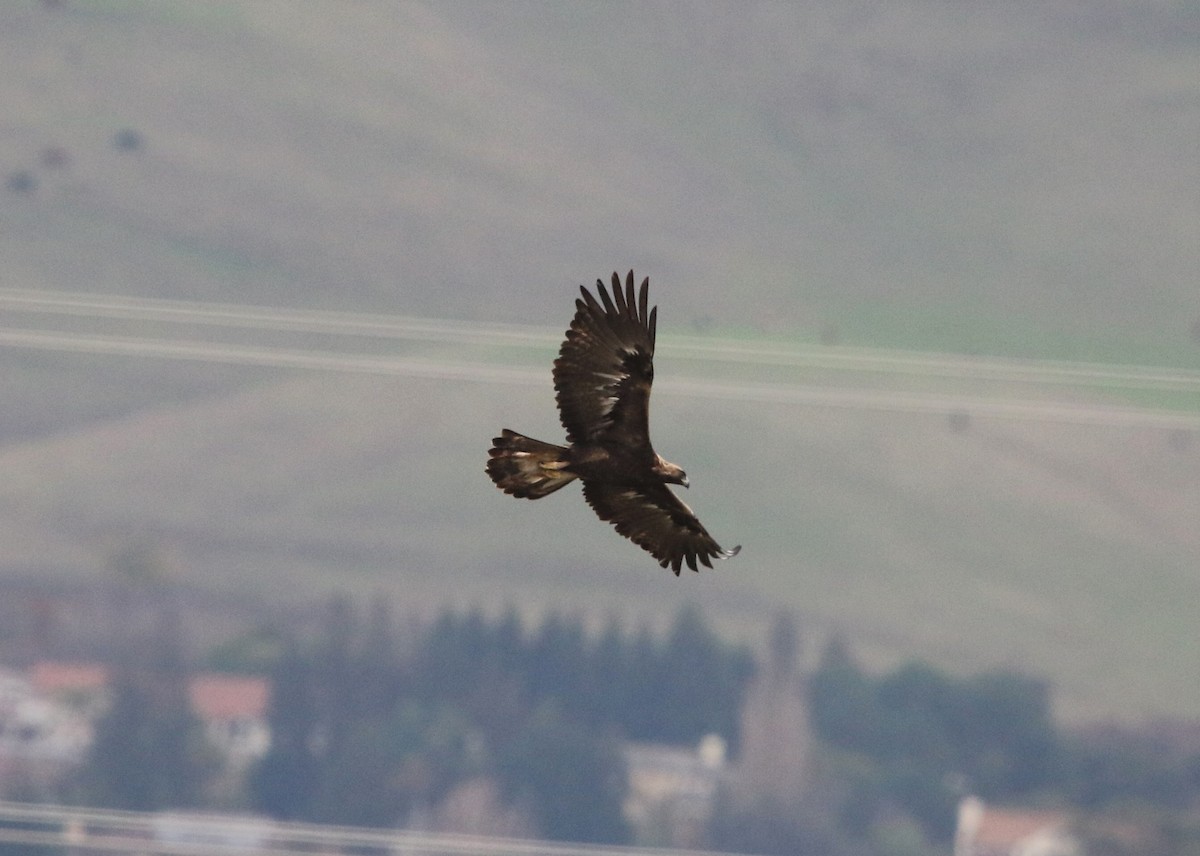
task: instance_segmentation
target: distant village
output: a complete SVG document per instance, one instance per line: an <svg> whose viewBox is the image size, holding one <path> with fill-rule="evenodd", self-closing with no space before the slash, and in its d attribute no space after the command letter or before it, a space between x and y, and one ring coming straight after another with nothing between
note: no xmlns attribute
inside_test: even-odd
<svg viewBox="0 0 1200 856"><path fill-rule="evenodd" d="M48 798L62 791L63 785L83 764L93 740L94 723L109 707L111 669L104 664L45 660L33 663L26 671L0 667L0 799ZM623 747L628 776L628 793L624 807L629 822L645 836L673 846L698 845L711 812L718 785L729 771L724 740L717 734L706 735L696 747L684 748L657 744L629 742ZM192 711L202 723L207 744L217 752L226 790L238 790L252 765L264 757L271 743L268 715L270 680L260 677L201 672L190 676L186 685ZM488 831L467 828L452 831Z"/></svg>
<svg viewBox="0 0 1200 856"><path fill-rule="evenodd" d="M110 669L103 664L53 661L37 661L26 672L0 667L0 785L4 799L19 799L52 792L83 763L92 740L94 722L109 703ZM703 845L703 830L708 826L719 784L732 774L722 737L710 733L693 748L629 742L623 747L629 783L624 813L640 838L675 847ZM188 678L188 697L193 711L203 724L208 744L218 752L224 776L240 779L270 748L270 731L267 716L271 684L266 678L202 672ZM1059 811L1017 810L986 806L981 800L967 796L960 807L953 856L986 856L1021 853L1030 856L1079 856L1083 851L1071 832L1069 814ZM780 757L780 765L797 759Z"/></svg>
<svg viewBox="0 0 1200 856"><path fill-rule="evenodd" d="M969 856L1083 856L1088 853L1163 853L1170 834L1186 842L1200 797L1200 731L1156 732L1157 746L1169 746L1178 768L1158 767L1143 738L1099 736L1116 754L1085 756L1086 776L1141 777L1114 797L1064 782L1062 771L998 753L1024 743L1026 756L1059 753L1042 690L1025 678L989 677L960 685L923 666L892 676L879 695L916 692L922 687L971 705L978 746L935 746L931 756L903 755L902 745L937 737L931 722L855 721L844 706L851 697L865 710L869 681L837 643L814 665L801 656L802 640L792 616L776 616L762 657L722 645L694 612L681 615L665 639L613 629L591 638L576 622L552 618L538 630L525 629L512 617L446 613L429 623L422 642L426 663L395 660L389 653L398 643L381 611L363 616L345 603L309 614L311 635L326 640L300 658L270 657L275 667L254 675L243 668L258 655L245 655L237 672L186 666L174 686L144 679L148 664L174 644L161 623L143 622L135 658L29 657L28 636L4 638L9 663L0 663L0 799L27 803L106 804L118 808L222 811L237 815L504 837L603 841L647 846L780 853L810 841L814 852L879 854L927 852ZM136 702L149 710L178 695L202 739L202 787L163 799L106 795L89 772L101 743L120 749L124 721L112 715L130 686L146 691ZM582 796L592 809L613 800L614 814L578 824L575 807L543 808L574 780L546 767L543 752L564 752L604 788ZM296 783L340 776L330 745L346 739L345 754L379 802L375 815ZM354 734L377 731L403 728L409 743L389 760L385 749L367 764ZM688 674L682 658L692 658L692 678L664 688L677 698L635 696L646 675ZM602 683L559 688L541 670L558 653L568 681L608 668ZM42 594L41 618L26 627L53 643L55 619ZM1168 807L1128 812L1158 792L1175 789ZM679 724L708 694L720 703L689 723ZM628 686L619 672L638 659L648 671ZM869 732L889 730L895 746L871 749ZM1011 722L998 718L1015 698L1027 709ZM921 721L924 699L912 695L907 716ZM546 790L522 791L519 783L548 776ZM958 754L952 770L928 759ZM600 712L608 695L625 709ZM569 700L591 695L594 700L574 711ZM383 718L356 719L361 709L373 709ZM650 722L659 708L669 713L665 721ZM126 608L138 597L110 599ZM924 780L904 782L915 770Z"/></svg>
<svg viewBox="0 0 1200 856"><path fill-rule="evenodd" d="M0 667L0 782L6 799L59 792L63 779L71 775L84 761L93 741L95 721L108 710L111 700L111 668L99 663L39 660L23 671ZM223 771L229 776L242 777L251 764L264 756L271 742L267 718L270 684L266 678L203 672L191 675L187 682L188 701L194 714L202 723L207 744L218 753Z"/></svg>

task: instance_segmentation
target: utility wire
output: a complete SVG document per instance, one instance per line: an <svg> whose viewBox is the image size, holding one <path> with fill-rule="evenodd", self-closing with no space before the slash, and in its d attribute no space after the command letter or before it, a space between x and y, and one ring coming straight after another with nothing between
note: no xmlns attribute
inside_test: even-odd
<svg viewBox="0 0 1200 856"><path fill-rule="evenodd" d="M515 839L397 829L378 829L271 820L263 817L167 812L152 813L28 803L0 802L0 842L61 851L99 852L161 856L244 856L249 853L265 856L304 856L316 852L365 852L375 854L424 854L428 856L645 856L652 852L658 856L731 856L735 854L618 846Z"/></svg>
<svg viewBox="0 0 1200 856"><path fill-rule="evenodd" d="M550 372L480 363L367 355L311 349L295 349L128 336L115 336L0 327L0 346L71 353L162 358L224 364L332 371L431 379L550 387ZM1013 419L1063 423L1117 426L1145 425L1172 428L1200 428L1200 415L1140 407L913 392L827 387L781 382L736 382L667 377L656 382L655 392L707 399L900 413L967 413Z"/></svg>
<svg viewBox="0 0 1200 856"><path fill-rule="evenodd" d="M493 346L541 346L557 348L563 332L549 327L290 308L0 288L0 312L68 316L90 319L127 320L234 328ZM757 366L805 368L992 381L1200 393L1200 371L1135 365L1101 365L1087 362L962 356L950 354L839 346L749 344L738 339L664 334L662 340L674 357Z"/></svg>

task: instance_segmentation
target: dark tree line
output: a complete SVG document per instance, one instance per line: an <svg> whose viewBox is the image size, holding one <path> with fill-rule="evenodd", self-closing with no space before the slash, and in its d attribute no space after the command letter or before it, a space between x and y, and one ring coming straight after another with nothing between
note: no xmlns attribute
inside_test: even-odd
<svg viewBox="0 0 1200 856"><path fill-rule="evenodd" d="M273 689L270 713L272 747L248 777L244 806L286 819L373 826L403 825L438 805L465 782L484 780L540 834L562 840L621 842L629 835L620 811L626 783L618 741L637 740L692 745L710 731L723 735L736 752L743 701L755 665L747 650L723 644L695 609L682 609L664 635L611 622L599 632L589 632L581 618L552 613L530 627L514 613L448 612L402 638L384 602L362 612L345 599L331 601L318 633L300 637L257 631L218 650L224 667L270 668ZM1049 689L1039 680L1004 672L955 677L919 662L882 674L868 673L835 641L806 680L809 726L816 741L810 816L792 807L716 817L712 839L733 849L754 846L765 852L890 853L869 843L883 818L893 828L898 813L917 822L925 841L946 843L952 833L958 797L969 792L995 802L1048 802L1102 812L1129 805L1150 805L1176 819L1200 800L1200 755L1143 730L1080 734L1062 730L1052 719ZM134 810L205 805L213 760L186 699L187 662L168 614L150 638L135 637L116 667L111 709L97 722L91 754L66 798Z"/></svg>
<svg viewBox="0 0 1200 856"><path fill-rule="evenodd" d="M115 664L108 710L96 723L86 763L73 785L74 797L92 805L143 811L194 806L203 802L205 781L215 768L216 759L206 744L203 726L192 709L188 693L188 671L177 611L170 607L162 612L151 630L132 630L123 644Z"/></svg>
<svg viewBox="0 0 1200 856"><path fill-rule="evenodd" d="M957 678L923 663L911 663L883 675L868 675L837 641L828 647L809 687L814 731L824 742L866 760L855 772L852 797L843 807L851 826L870 817L875 806L888 801L901 806L919 821L934 840L947 840L952 833L958 799L967 792L998 803L1044 802L1092 810L1121 811L1131 805L1153 806L1166 811L1185 810L1200 798L1200 752L1181 752L1144 731L1078 734L1063 728L1053 720L1049 688L1041 680L1002 671Z"/></svg>
<svg viewBox="0 0 1200 856"><path fill-rule="evenodd" d="M644 628L632 634L613 620L597 638L589 637L580 619L550 614L536 631L526 634L513 612L492 623L478 612L465 615L443 614L423 640L414 663L414 691L420 697L449 699L486 719L503 714L504 700L553 701L566 717L595 729L614 731L626 739L690 745L713 731L735 741L743 690L755 667L747 649L729 647L708 627L697 609L681 609L664 640Z"/></svg>
<svg viewBox="0 0 1200 856"><path fill-rule="evenodd" d="M619 843L629 836L620 812L626 782L617 739L691 743L712 730L734 738L742 691L753 667L749 653L723 645L695 610L683 609L664 640L644 630L632 634L614 621L599 636L588 635L581 619L551 614L534 630L528 630L513 611L494 619L481 612L444 613L405 651L396 643L386 609L378 605L363 623L345 600L331 603L323 637L315 644L289 643L273 674L272 748L251 776L254 806L277 817L388 827L404 821L412 811L438 803L457 784L474 775L496 780L505 800L528 809L547 838Z"/></svg>
<svg viewBox="0 0 1200 856"><path fill-rule="evenodd" d="M812 724L819 737L831 745L860 754L871 760L874 771L859 784L860 801L892 800L914 816L936 839L947 839L953 830L957 801L965 792L1000 801L1026 796L1052 784L1061 768L1063 750L1051 715L1048 687L1038 680L1007 673L989 673L958 679L922 663L912 663L877 677L865 673L837 641L829 646L811 682Z"/></svg>

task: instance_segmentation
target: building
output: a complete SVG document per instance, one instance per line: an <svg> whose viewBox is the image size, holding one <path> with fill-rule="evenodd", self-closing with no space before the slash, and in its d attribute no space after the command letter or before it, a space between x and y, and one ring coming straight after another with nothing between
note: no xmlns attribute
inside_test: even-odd
<svg viewBox="0 0 1200 856"><path fill-rule="evenodd" d="M960 801L954 845L954 856L1083 856L1083 848L1073 831L1070 815L1062 811L990 807L977 797L969 796Z"/></svg>
<svg viewBox="0 0 1200 856"><path fill-rule="evenodd" d="M52 795L56 784L64 774L79 764L92 740L91 720L87 715L72 707L40 693L28 676L12 670L0 669L0 797L46 798Z"/></svg>
<svg viewBox="0 0 1200 856"><path fill-rule="evenodd" d="M695 749L644 743L626 743L624 750L628 787L623 811L639 843L656 846L695 847L702 845L718 788L726 769L724 740L715 733L704 737Z"/></svg>
<svg viewBox="0 0 1200 856"><path fill-rule="evenodd" d="M222 756L228 765L239 771L244 770L249 764L265 755L270 745L270 731L267 719L270 689L268 680L258 677L202 673L191 677L188 686L189 699L193 711L203 723L208 741Z"/></svg>
<svg viewBox="0 0 1200 856"><path fill-rule="evenodd" d="M106 710L110 694L111 670L103 664L38 661L22 676L12 672L7 679L0 675L0 720L9 709L6 721L10 722L8 733L0 730L0 747L10 745L3 742L5 733L14 734L16 710L6 697L24 698L21 709L26 720L33 716L39 724L37 733L44 735L39 751L43 754L54 752L60 760L77 763L83 759L92 738L91 724ZM270 686L266 678L212 673L198 673L188 678L188 697L192 710L203 725L209 743L223 759L227 773L236 778L267 752L270 744L270 732L267 718ZM30 733L31 725L26 721L24 733Z"/></svg>
<svg viewBox="0 0 1200 856"><path fill-rule="evenodd" d="M28 681L38 695L68 706L90 716L99 715L107 705L110 679L109 667L95 663L82 663L42 660L34 663L27 672Z"/></svg>

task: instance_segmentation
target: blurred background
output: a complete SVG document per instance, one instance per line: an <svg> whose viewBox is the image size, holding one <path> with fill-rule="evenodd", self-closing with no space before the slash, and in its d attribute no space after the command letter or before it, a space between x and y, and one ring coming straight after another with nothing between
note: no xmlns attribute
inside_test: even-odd
<svg viewBox="0 0 1200 856"><path fill-rule="evenodd" d="M7 0L0 8L0 671L0 791L7 799L144 810L203 809L376 827L781 853L961 853L1004 826L1098 852L1197 852L1200 770L1200 148L1200 6L1183 0L978 3L438 3L125 0ZM535 505L501 495L482 471L491 437L503 427L558 441L550 369L580 285L630 270L649 276L659 333L652 427L657 450L689 471L688 503L735 559L677 579L599 521L572 488Z"/></svg>

